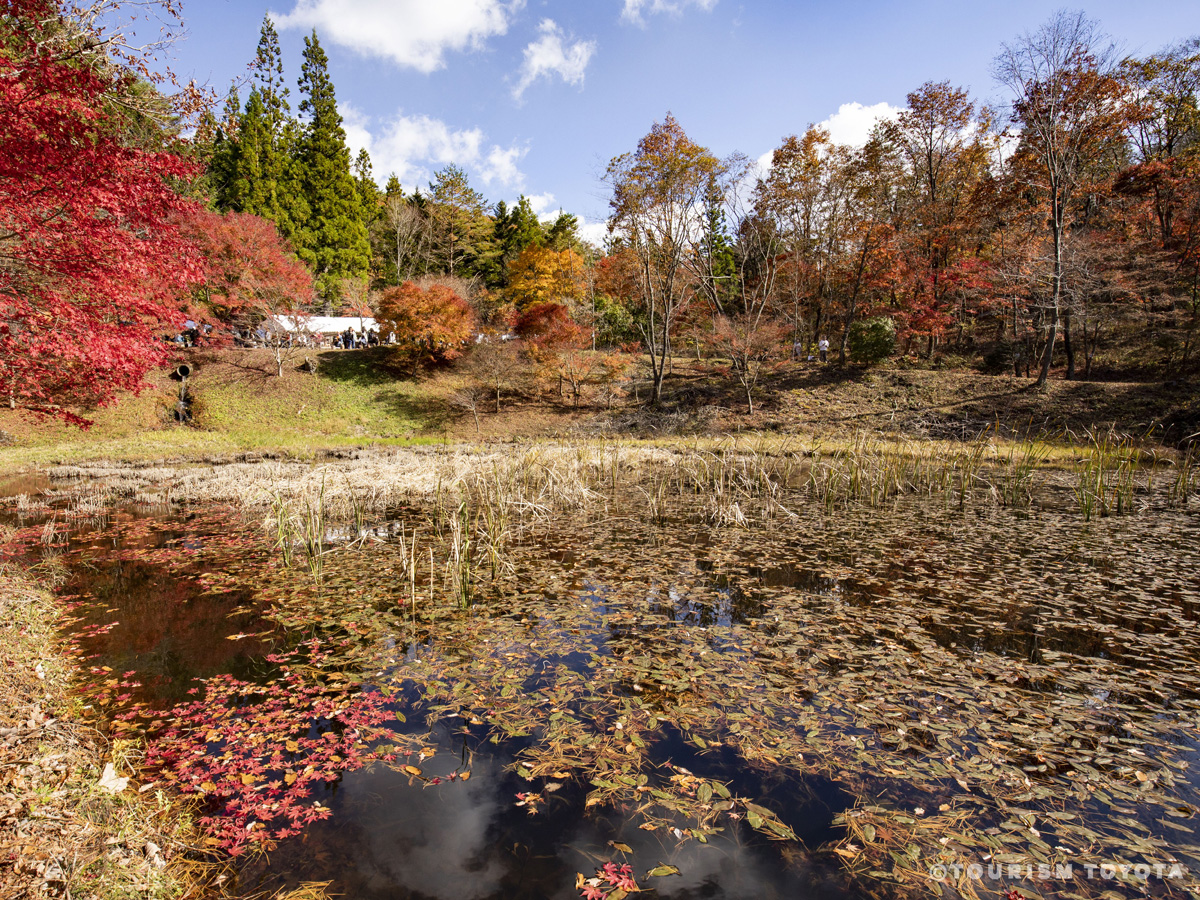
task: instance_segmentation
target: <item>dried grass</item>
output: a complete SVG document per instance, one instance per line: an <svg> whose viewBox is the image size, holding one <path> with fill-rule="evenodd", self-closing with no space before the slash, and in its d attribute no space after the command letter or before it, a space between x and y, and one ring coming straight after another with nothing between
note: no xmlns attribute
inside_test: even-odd
<svg viewBox="0 0 1200 900"><path fill-rule="evenodd" d="M0 654L8 663L0 672L0 856L7 864L0 868L0 897L38 896L167 898L202 889L218 897L223 871L191 848L197 836L192 829L190 809L157 790L130 782L125 790L111 794L97 783L106 764L112 763L117 775L133 776L140 749L129 742L112 742L86 724L71 697L71 664L58 648L55 628L56 606L43 584L8 567L0 568ZM37 574L57 578L57 565L39 566Z"/></svg>

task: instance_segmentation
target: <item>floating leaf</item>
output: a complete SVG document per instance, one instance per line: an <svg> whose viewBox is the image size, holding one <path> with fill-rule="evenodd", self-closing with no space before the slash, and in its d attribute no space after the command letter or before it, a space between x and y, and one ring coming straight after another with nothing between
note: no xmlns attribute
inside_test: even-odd
<svg viewBox="0 0 1200 900"><path fill-rule="evenodd" d="M650 870L646 873L645 877L661 877L682 874L676 866L662 864Z"/></svg>

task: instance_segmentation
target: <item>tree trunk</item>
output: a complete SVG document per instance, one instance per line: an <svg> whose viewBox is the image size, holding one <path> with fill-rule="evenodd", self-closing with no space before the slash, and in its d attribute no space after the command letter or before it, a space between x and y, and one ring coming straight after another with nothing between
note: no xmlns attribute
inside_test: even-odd
<svg viewBox="0 0 1200 900"><path fill-rule="evenodd" d="M1071 338L1071 315L1069 311L1064 311L1063 316L1063 346L1067 359L1066 380L1073 380L1075 373L1075 353Z"/></svg>
<svg viewBox="0 0 1200 900"><path fill-rule="evenodd" d="M1050 326L1038 376L1034 386L1040 388L1044 386L1049 376L1057 334L1060 311L1062 276L1062 212L1057 203L1052 211L1054 264L1050 313Z"/></svg>

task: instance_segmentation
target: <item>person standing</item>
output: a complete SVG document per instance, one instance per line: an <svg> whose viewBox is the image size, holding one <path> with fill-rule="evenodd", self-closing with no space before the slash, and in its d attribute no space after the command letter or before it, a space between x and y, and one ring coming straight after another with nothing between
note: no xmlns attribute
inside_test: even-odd
<svg viewBox="0 0 1200 900"><path fill-rule="evenodd" d="M826 336L822 336L818 341L819 358L820 362L825 363L827 360L828 352L830 344Z"/></svg>

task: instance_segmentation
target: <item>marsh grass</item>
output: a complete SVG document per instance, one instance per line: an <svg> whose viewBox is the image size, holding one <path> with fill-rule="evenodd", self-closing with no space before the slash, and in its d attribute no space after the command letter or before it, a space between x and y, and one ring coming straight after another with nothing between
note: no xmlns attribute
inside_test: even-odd
<svg viewBox="0 0 1200 900"><path fill-rule="evenodd" d="M1009 446L1007 453L1002 456L999 464L998 497L1002 505L1010 507L1028 507L1032 501L1036 474L1050 456L1050 446L1042 440L1027 439L1019 443L1014 443Z"/></svg>
<svg viewBox="0 0 1200 900"><path fill-rule="evenodd" d="M990 485L982 473L994 455L994 445L985 436L965 447L947 449L931 442L887 441L860 431L852 442L826 453L821 447L814 447L807 484L810 496L827 509L852 504L876 507L907 494L941 495L946 503L964 504Z"/></svg>
<svg viewBox="0 0 1200 900"><path fill-rule="evenodd" d="M307 566L314 579L320 580L323 572L326 530L325 486L323 481L320 492L316 497L306 496L300 517L301 536Z"/></svg>
<svg viewBox="0 0 1200 900"><path fill-rule="evenodd" d="M450 584L459 607L464 609L470 607L473 599L475 583L475 569L473 550L471 511L465 498L448 521L449 528L448 549L446 568L446 579Z"/></svg>
<svg viewBox="0 0 1200 900"><path fill-rule="evenodd" d="M1115 432L1089 434L1066 474L1061 470L1070 451L1040 437L1009 443L990 431L969 443L901 439L861 431L845 437L733 436L721 440L698 438L672 446L608 440L546 442L500 449L466 447L366 451L348 460L319 464L286 459L223 466L143 467L104 465L61 467L51 473L56 480L72 480L68 513L78 519L99 516L116 498L132 498L149 505L171 502L226 502L251 514L261 508L286 567L301 559L314 577L320 579L331 527L346 528L359 543L368 539L393 510L415 503L427 507L431 533L439 543L454 537L460 547L455 570L486 571L493 582L511 570L507 550L523 532L564 513L607 507L619 494L643 496L647 520L661 526L671 522L681 504L715 527L768 527L793 519L800 505L813 504L830 511L851 506L881 507L909 494L937 497L945 508L980 503L1029 508L1044 493L1071 477L1075 502L1084 518L1132 513L1139 493L1151 501L1162 460ZM1165 491L1167 505L1184 505L1197 488L1197 457L1194 450L1178 460ZM446 578L460 587L451 592L461 601L463 578Z"/></svg>
<svg viewBox="0 0 1200 900"><path fill-rule="evenodd" d="M1168 504L1172 506L1185 507L1191 496L1200 486L1200 444L1192 443L1184 452L1180 454L1176 463L1174 477L1170 480L1167 491Z"/></svg>
<svg viewBox="0 0 1200 900"><path fill-rule="evenodd" d="M1142 456L1131 437L1110 430L1103 433L1091 432L1077 474L1075 493L1077 504L1086 522L1094 518L1129 514L1132 510Z"/></svg>
<svg viewBox="0 0 1200 900"><path fill-rule="evenodd" d="M297 546L301 549L305 564L313 578L319 581L323 572L326 543L328 510L325 500L325 484L322 480L319 491L314 495L307 493L295 498L288 498L279 490L270 492L271 514L267 521L267 526L274 536L274 545L285 568L291 568L295 563ZM365 525L358 525L355 533L357 539L365 532Z"/></svg>

